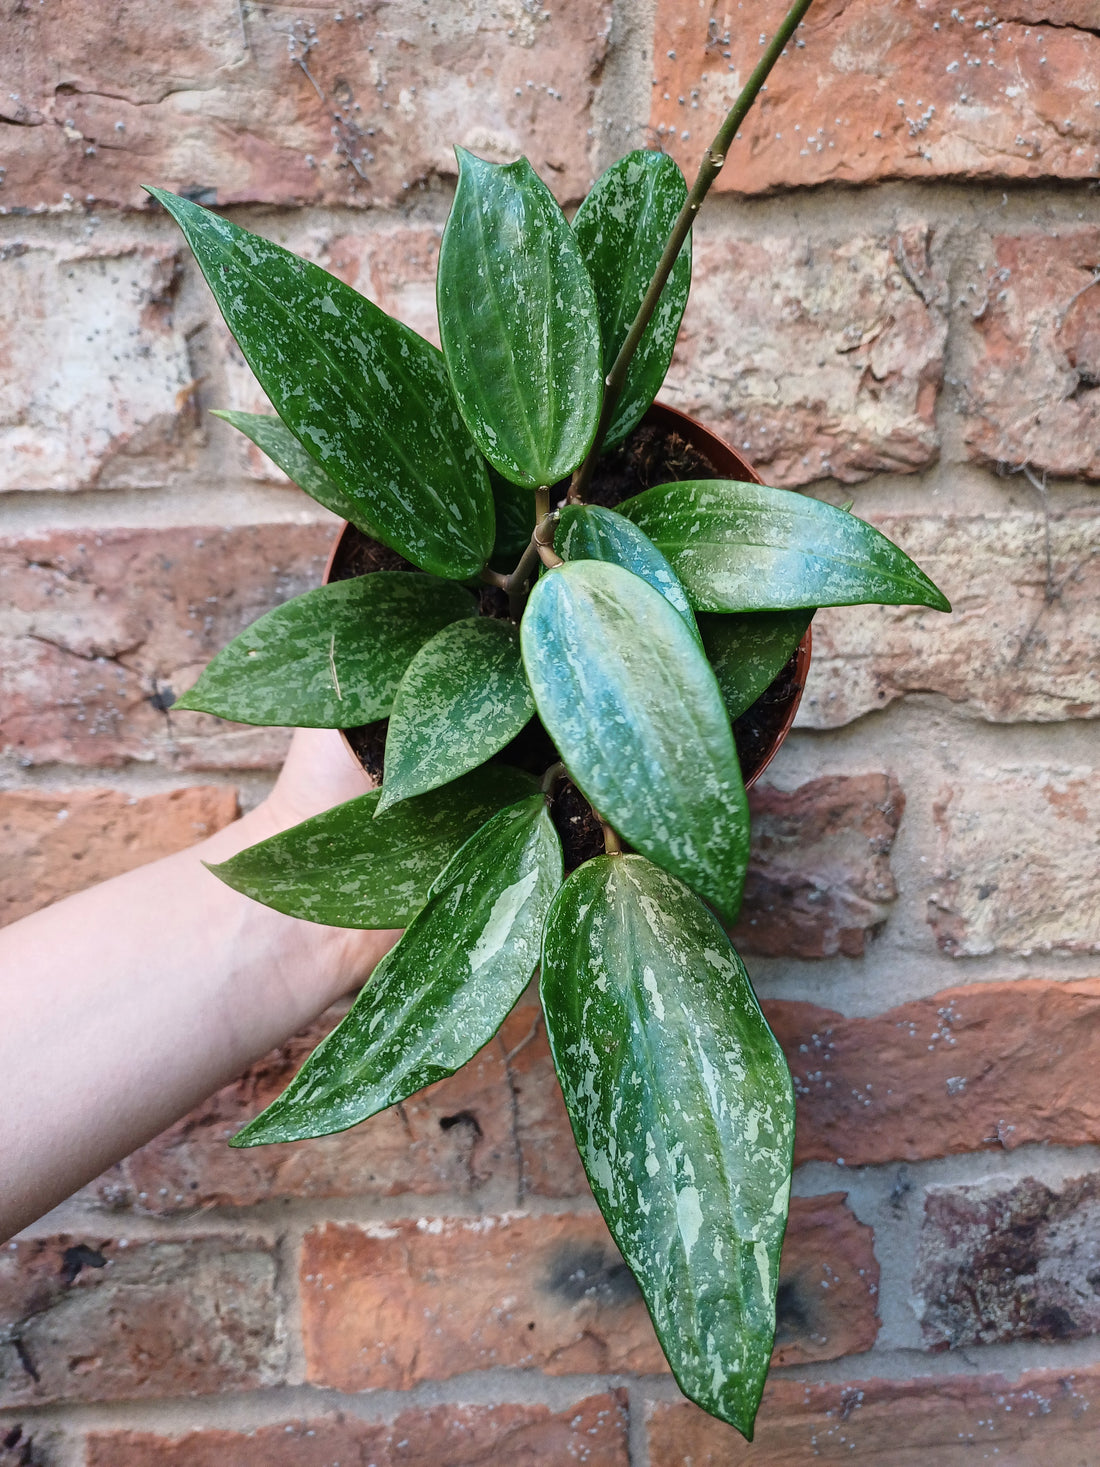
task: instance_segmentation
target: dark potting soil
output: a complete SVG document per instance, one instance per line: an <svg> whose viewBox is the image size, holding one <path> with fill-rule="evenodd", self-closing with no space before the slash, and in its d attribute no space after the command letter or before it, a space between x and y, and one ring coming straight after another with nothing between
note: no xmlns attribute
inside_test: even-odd
<svg viewBox="0 0 1100 1467"><path fill-rule="evenodd" d="M619 446L602 457L586 495L586 502L614 509L626 499L662 483L723 477L704 455L673 431L643 423ZM762 765L784 725L792 699L799 691L797 651L762 696L732 724L744 780L749 781ZM568 778L557 781L549 804L562 844L567 872L605 850L602 829L592 808ZM350 526L336 551L329 579L334 582L381 570L419 571L410 561ZM559 759L557 751L537 717L494 758L539 776ZM371 779L381 784L388 719L345 730L350 745ZM502 591L486 586L479 589L480 614L497 618L508 617L507 600ZM569 484L563 480L556 498L562 499Z"/></svg>

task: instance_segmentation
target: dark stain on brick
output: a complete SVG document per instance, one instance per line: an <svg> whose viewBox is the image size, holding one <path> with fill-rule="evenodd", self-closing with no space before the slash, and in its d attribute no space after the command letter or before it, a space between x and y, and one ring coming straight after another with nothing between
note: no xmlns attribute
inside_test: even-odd
<svg viewBox="0 0 1100 1467"><path fill-rule="evenodd" d="M62 1256L60 1272L64 1283L69 1286L73 1283L83 1268L88 1267L98 1269L105 1267L108 1261L102 1253L83 1244L78 1244L66 1248Z"/></svg>
<svg viewBox="0 0 1100 1467"><path fill-rule="evenodd" d="M589 1299L600 1306L623 1307L632 1304L640 1298L640 1291L628 1267L614 1250L596 1245L564 1246L551 1259L544 1281L545 1290L571 1306Z"/></svg>

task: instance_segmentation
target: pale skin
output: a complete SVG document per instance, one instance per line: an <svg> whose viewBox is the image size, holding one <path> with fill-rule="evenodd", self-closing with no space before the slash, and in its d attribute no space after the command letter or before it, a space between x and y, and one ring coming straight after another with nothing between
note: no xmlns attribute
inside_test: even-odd
<svg viewBox="0 0 1100 1467"><path fill-rule="evenodd" d="M364 981L399 933L329 928L281 915L233 891L208 872L201 862L215 862L368 789L368 781L335 732L299 729L274 790L257 808L200 844L70 897L0 930L0 1242L6 1240L180 1117Z"/></svg>

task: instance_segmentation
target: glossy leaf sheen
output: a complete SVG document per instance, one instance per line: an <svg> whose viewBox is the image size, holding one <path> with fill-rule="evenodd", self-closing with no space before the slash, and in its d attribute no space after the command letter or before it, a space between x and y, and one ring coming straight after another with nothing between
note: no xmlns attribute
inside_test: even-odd
<svg viewBox="0 0 1100 1467"><path fill-rule="evenodd" d="M295 484L316 501L374 538L378 538L361 504L345 493L336 482L305 449L276 415L222 410L214 410L212 415L226 421L247 437L279 467Z"/></svg>
<svg viewBox="0 0 1100 1467"><path fill-rule="evenodd" d="M599 505L567 505L562 509L555 537L556 550L565 560L592 559L621 565L652 585L678 610L694 634L699 635L696 620L685 592L667 559L646 535L621 514Z"/></svg>
<svg viewBox="0 0 1100 1467"><path fill-rule="evenodd" d="M431 885L461 846L499 809L533 793L537 784L529 775L501 764L477 770L438 791L403 803L377 820L373 818L381 793L376 789L305 821L209 869L229 886L280 912L319 924L350 928L397 928L406 926L423 905Z"/></svg>
<svg viewBox="0 0 1100 1467"><path fill-rule="evenodd" d="M546 912L562 878L562 849L540 793L499 812L462 847L433 886L428 901L374 973L346 1017L312 1054L286 1091L234 1139L235 1146L293 1140L343 1130L457 1070L491 1039L527 984L536 965Z"/></svg>
<svg viewBox="0 0 1100 1467"><path fill-rule="evenodd" d="M219 653L175 708L201 710L248 724L303 727L349 728L387 716L401 679L418 649L449 623L476 616L477 604L472 595L454 582L406 572L379 572L313 589L268 612Z"/></svg>
<svg viewBox="0 0 1100 1467"><path fill-rule="evenodd" d="M561 890L547 921L540 986L552 1052L582 1160L598 1204L646 1299L660 1341L682 1391L708 1411L730 1422L750 1438L773 1342L779 1256L786 1221L794 1129L794 1093L783 1054L762 1016L741 961L715 918L682 883L639 856L601 857L579 868Z"/></svg>
<svg viewBox="0 0 1100 1467"><path fill-rule="evenodd" d="M379 814L400 801L442 785L484 762L518 734L535 712L524 671L517 628L510 622L485 618L451 623L424 645L411 660L395 695L386 742L384 779Z"/></svg>
<svg viewBox="0 0 1100 1467"><path fill-rule="evenodd" d="M281 419L347 496L360 504L376 536L427 571L458 579L478 573L492 548L493 502L480 460L458 414L441 354L422 338L322 269L186 200L157 189L149 189L181 226L229 327Z"/></svg>
<svg viewBox="0 0 1100 1467"><path fill-rule="evenodd" d="M574 779L591 803L631 845L683 878L732 922L739 906L748 849L747 804L727 713L714 676L693 633L667 600L648 583L615 564L585 560L569 562L543 576L532 593L521 626L523 656L538 712Z"/></svg>
<svg viewBox="0 0 1100 1467"><path fill-rule="evenodd" d="M813 615L812 611L792 611L721 614L700 613L698 622L706 654L714 671L731 720L736 719L760 697L780 673L800 643Z"/></svg>
<svg viewBox="0 0 1100 1467"><path fill-rule="evenodd" d="M628 334L687 195L687 185L679 168L668 154L635 150L611 166L598 180L574 216L573 229L594 285L599 308L605 372L609 371ZM607 448L621 441L642 418L666 377L688 296L691 276L691 235L687 236L630 366L606 441Z"/></svg>
<svg viewBox="0 0 1100 1467"><path fill-rule="evenodd" d="M484 457L509 481L529 487L554 484L580 464L594 436L602 398L600 326L593 286L570 227L552 194L524 158L506 166L491 165L458 148L459 178L454 204L442 239L437 280L438 315L444 355L461 412Z"/></svg>
<svg viewBox="0 0 1100 1467"><path fill-rule="evenodd" d="M619 510L646 533L670 560L695 609L706 611L756 611L870 603L920 605L946 611L951 607L944 596L906 554L871 526L836 507L793 492L733 481L684 481L655 487L623 503Z"/></svg>

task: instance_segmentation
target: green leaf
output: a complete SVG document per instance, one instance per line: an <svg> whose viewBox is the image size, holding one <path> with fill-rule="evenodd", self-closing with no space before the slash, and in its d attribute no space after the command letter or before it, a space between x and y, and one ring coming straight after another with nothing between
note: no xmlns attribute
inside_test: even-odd
<svg viewBox="0 0 1100 1467"><path fill-rule="evenodd" d="M652 539L670 560L696 610L723 612L774 610L870 603L921 605L948 612L951 604L909 557L873 527L835 506L792 492L732 480L686 481L654 487L620 505L620 510Z"/></svg>
<svg viewBox="0 0 1100 1467"><path fill-rule="evenodd" d="M701 613L698 622L706 654L714 671L731 720L736 719L761 696L780 673L800 643L813 615L811 610L722 614Z"/></svg>
<svg viewBox="0 0 1100 1467"><path fill-rule="evenodd" d="M499 812L462 847L433 886L428 901L381 963L346 1017L316 1049L285 1092L231 1142L239 1147L340 1132L457 1070L491 1039L530 979L537 962L545 915L562 879L562 852L541 793Z"/></svg>
<svg viewBox="0 0 1100 1467"><path fill-rule="evenodd" d="M581 866L561 889L548 918L543 950L541 990L552 1053L580 1153L597 1202L646 1300L659 1339L680 1387L688 1397L751 1437L773 1341L779 1257L787 1213L794 1130L794 1095L785 1059L758 1006L744 967L718 922L683 884L639 856L602 856Z"/></svg>
<svg viewBox="0 0 1100 1467"><path fill-rule="evenodd" d="M599 506L567 504L561 511L554 541L557 551L566 560L591 559L617 564L631 571L659 591L681 614L694 634L698 637L696 620L685 592L667 559L645 534L619 513Z"/></svg>
<svg viewBox="0 0 1100 1467"><path fill-rule="evenodd" d="M385 772L378 815L398 802L444 784L484 762L517 735L535 712L523 668L517 627L507 621L479 618L451 624L435 635L413 657L396 692L386 741Z"/></svg>
<svg viewBox="0 0 1100 1467"><path fill-rule="evenodd" d="M487 466L494 499L496 518L496 536L491 563L494 569L507 573L513 571L522 553L530 541L536 522L535 496L529 491L508 482L491 467Z"/></svg>
<svg viewBox="0 0 1100 1467"><path fill-rule="evenodd" d="M208 868L230 887L280 912L320 924L363 929L404 927L423 906L431 884L458 850L498 809L533 793L537 781L520 771L501 764L474 771L439 791L403 803L377 820L373 818L380 796L378 789L346 802Z"/></svg>
<svg viewBox="0 0 1100 1467"><path fill-rule="evenodd" d="M225 421L245 435L259 448L301 489L319 503L373 537L378 538L367 518L362 505L347 495L304 448L276 415L212 409L212 415Z"/></svg>
<svg viewBox="0 0 1100 1467"><path fill-rule="evenodd" d="M598 180L574 216L573 229L594 285L599 308L605 372L609 371L630 330L687 195L687 185L679 168L668 154L635 150L611 166ZM691 235L687 236L631 364L604 446L610 447L622 440L644 416L666 376L689 293L691 273Z"/></svg>
<svg viewBox="0 0 1100 1467"><path fill-rule="evenodd" d="M574 780L591 803L631 845L688 882L732 922L738 910L748 854L748 809L728 716L715 677L693 633L667 600L647 583L614 563L571 561L545 574L532 593L520 627L523 656L538 712Z"/></svg>
<svg viewBox="0 0 1100 1467"><path fill-rule="evenodd" d="M174 708L203 711L244 723L258 725L349 728L388 716L402 676L419 648L448 624L477 615L477 603L470 593L453 582L407 572L378 572L312 589L263 615L219 653Z"/></svg>
<svg viewBox="0 0 1100 1467"><path fill-rule="evenodd" d="M374 535L427 571L457 580L476 574L487 559L493 540L493 502L481 463L456 409L442 357L434 347L326 271L190 202L159 189L148 190L180 224L231 331L282 421L347 496L360 504Z"/></svg>
<svg viewBox="0 0 1100 1467"><path fill-rule="evenodd" d="M594 437L602 398L601 352L598 311L592 284L571 229L556 201L525 158L505 166L489 164L458 147L459 181L441 246L437 282L438 315L444 355L462 415L484 457L509 481L528 487L554 484L581 463Z"/></svg>

